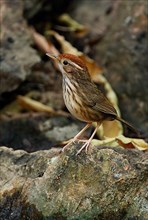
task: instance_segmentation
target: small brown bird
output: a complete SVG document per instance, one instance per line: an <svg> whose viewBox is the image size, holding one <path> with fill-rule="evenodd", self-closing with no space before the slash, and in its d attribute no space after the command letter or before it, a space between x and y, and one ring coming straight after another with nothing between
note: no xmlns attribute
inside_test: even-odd
<svg viewBox="0 0 148 220"><path fill-rule="evenodd" d="M116 120L123 122L133 130L135 130L129 123L122 119L123 118L118 117L117 112L109 100L105 96L97 87L91 79L90 75L86 66L84 62L78 57L74 55L70 54L61 54L56 57L47 53L49 57L56 61L63 76L63 95L66 106L70 113L78 119L82 121L87 122L86 126L63 148L63 152L72 142L79 141L85 142L78 152L78 154L85 148L87 152L89 146L96 132L102 121L107 120L109 121ZM94 131L88 140L80 140L78 139L83 132L92 125L93 121L94 122L98 123Z"/></svg>

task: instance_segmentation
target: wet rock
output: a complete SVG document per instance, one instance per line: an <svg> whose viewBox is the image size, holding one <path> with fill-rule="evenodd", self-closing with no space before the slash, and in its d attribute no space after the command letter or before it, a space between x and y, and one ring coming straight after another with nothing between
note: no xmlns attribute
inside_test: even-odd
<svg viewBox="0 0 148 220"><path fill-rule="evenodd" d="M147 220L146 199L146 187L147 171L146 154L136 150L127 150L120 148L98 147L94 149L92 147L87 155L83 152L80 156L76 156L76 152L77 144L63 154L59 154L58 150L54 149L47 151L40 151L29 154L21 150L14 151L5 147L0 147L0 167L1 171L0 182L1 189L0 196L0 219L76 219L98 219L123 220L132 219ZM11 216L11 218L6 217Z"/></svg>
<svg viewBox="0 0 148 220"><path fill-rule="evenodd" d="M1 10L3 12L2 16L3 22L1 22L1 31L2 31L1 35L0 62L1 62L0 67L0 94L7 92L13 91L25 80L27 75L31 74L31 67L35 64L40 61L40 59L35 50L31 46L32 42L30 34L26 23L22 15L23 11L23 5L22 1L13 0L13 2L13 4L11 0L7 1L2 1Z"/></svg>

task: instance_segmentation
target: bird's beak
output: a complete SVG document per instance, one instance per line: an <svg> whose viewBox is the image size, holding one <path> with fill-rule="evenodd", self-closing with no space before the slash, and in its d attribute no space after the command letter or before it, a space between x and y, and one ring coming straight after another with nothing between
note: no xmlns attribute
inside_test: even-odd
<svg viewBox="0 0 148 220"><path fill-rule="evenodd" d="M52 55L48 53L45 54L51 58L51 59L55 61L59 61L57 56Z"/></svg>

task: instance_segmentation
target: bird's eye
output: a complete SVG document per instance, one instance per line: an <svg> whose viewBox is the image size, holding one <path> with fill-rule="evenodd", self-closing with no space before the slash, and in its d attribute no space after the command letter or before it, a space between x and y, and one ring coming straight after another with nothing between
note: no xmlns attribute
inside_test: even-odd
<svg viewBox="0 0 148 220"><path fill-rule="evenodd" d="M64 60L63 63L64 65L68 65L68 61L66 60Z"/></svg>

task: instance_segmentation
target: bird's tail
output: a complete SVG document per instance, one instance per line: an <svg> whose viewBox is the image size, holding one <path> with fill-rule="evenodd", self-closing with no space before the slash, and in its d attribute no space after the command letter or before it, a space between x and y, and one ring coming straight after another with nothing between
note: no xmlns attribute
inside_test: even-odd
<svg viewBox="0 0 148 220"><path fill-rule="evenodd" d="M116 121L117 120L123 123L128 126L131 130L139 136L140 136L140 135L139 131L135 129L132 125L123 119L119 117L116 117Z"/></svg>

